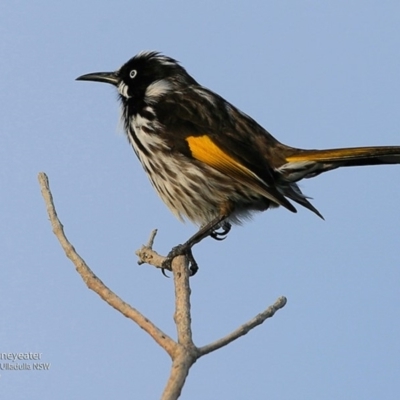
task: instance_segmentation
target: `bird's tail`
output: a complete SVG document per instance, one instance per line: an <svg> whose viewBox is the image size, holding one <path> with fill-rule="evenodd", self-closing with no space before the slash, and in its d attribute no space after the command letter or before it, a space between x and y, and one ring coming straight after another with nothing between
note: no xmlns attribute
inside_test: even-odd
<svg viewBox="0 0 400 400"><path fill-rule="evenodd" d="M320 150L303 150L284 146L282 150L284 157L283 165L275 169L282 177L281 190L284 195L312 211L322 218L322 216L319 212L308 200L307 196L304 196L297 185L296 182L304 178L310 178L330 170L341 167L393 164L400 164L400 146L372 147L347 148Z"/></svg>
<svg viewBox="0 0 400 400"><path fill-rule="evenodd" d="M295 182L304 178L309 178L330 170L340 167L376 165L395 164L400 164L400 146L384 146L380 147L368 147L346 148L319 150L307 150L288 148L285 156L286 162L277 169L284 177L286 181Z"/></svg>

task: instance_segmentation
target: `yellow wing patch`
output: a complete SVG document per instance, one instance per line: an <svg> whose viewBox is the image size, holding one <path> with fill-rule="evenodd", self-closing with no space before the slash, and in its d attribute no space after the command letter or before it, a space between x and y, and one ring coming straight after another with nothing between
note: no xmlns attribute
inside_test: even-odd
<svg viewBox="0 0 400 400"><path fill-rule="evenodd" d="M225 152L219 147L207 136L203 135L204 136L190 136L186 138L191 153L194 158L210 166L232 178L240 182L262 196L271 200L277 204L282 205L291 211L296 212L295 208L291 204L286 198L275 189L268 186L268 184L257 175Z"/></svg>
<svg viewBox="0 0 400 400"><path fill-rule="evenodd" d="M238 181L260 195L273 201L274 203L282 205L291 211L296 212L296 210L288 200L280 193L275 188L271 187L262 179L248 168L243 165L221 149L207 135L201 136L190 136L186 138L191 153L194 158L208 165L225 174L233 179Z"/></svg>
<svg viewBox="0 0 400 400"><path fill-rule="evenodd" d="M225 152L212 141L208 136L204 135L205 136L190 136L186 138L188 144L193 157L198 160L203 162L219 171L231 176L237 174L241 176L250 176L257 179L259 181L263 182L259 177L250 170L241 164Z"/></svg>

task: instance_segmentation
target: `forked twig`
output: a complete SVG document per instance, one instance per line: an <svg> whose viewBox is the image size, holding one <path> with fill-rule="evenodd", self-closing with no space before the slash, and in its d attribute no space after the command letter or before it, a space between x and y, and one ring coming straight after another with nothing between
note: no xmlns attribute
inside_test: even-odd
<svg viewBox="0 0 400 400"><path fill-rule="evenodd" d="M91 270L66 237L63 227L57 215L49 186L49 182L45 173L40 173L38 177L48 214L54 233L59 241L66 255L73 263L87 286L94 291L105 301L125 316L135 322L153 338L172 358L171 372L162 396L162 400L174 400L179 398L190 368L195 363L197 359L222 347L241 337L273 315L286 304L286 297L280 297L275 303L228 335L212 343L199 348L195 346L192 337L190 296L191 292L189 279L190 273L185 256L176 257L172 263L172 268L175 290L175 309L174 318L177 329L177 341L173 340L136 309L125 302L107 287ZM152 249L157 231L153 230L151 234L148 243L136 252L139 258L138 264L147 263L161 269L165 258Z"/></svg>

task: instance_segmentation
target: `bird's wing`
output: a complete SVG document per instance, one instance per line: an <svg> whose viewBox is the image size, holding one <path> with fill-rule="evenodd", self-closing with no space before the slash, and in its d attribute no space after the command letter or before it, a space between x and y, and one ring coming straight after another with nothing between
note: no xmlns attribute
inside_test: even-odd
<svg viewBox="0 0 400 400"><path fill-rule="evenodd" d="M157 114L161 123L165 127L163 135L173 150L181 153L222 173L275 203L283 206L291 211L296 212L295 208L285 197L277 186L277 175L264 157L261 149L257 147L256 135L270 135L248 116L240 112L220 97L208 90L201 93L193 91L183 93L179 92L171 95L158 105Z"/></svg>

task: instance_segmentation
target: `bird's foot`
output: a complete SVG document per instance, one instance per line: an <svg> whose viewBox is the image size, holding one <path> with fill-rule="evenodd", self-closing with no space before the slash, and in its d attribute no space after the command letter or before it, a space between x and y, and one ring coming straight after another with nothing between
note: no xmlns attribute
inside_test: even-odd
<svg viewBox="0 0 400 400"><path fill-rule="evenodd" d="M164 276L168 276L165 274L165 270L172 270L172 262L175 257L183 255L187 257L190 273L190 276L194 276L198 270L198 265L194 258L190 244L186 243L182 244L173 247L162 264L162 272Z"/></svg>

